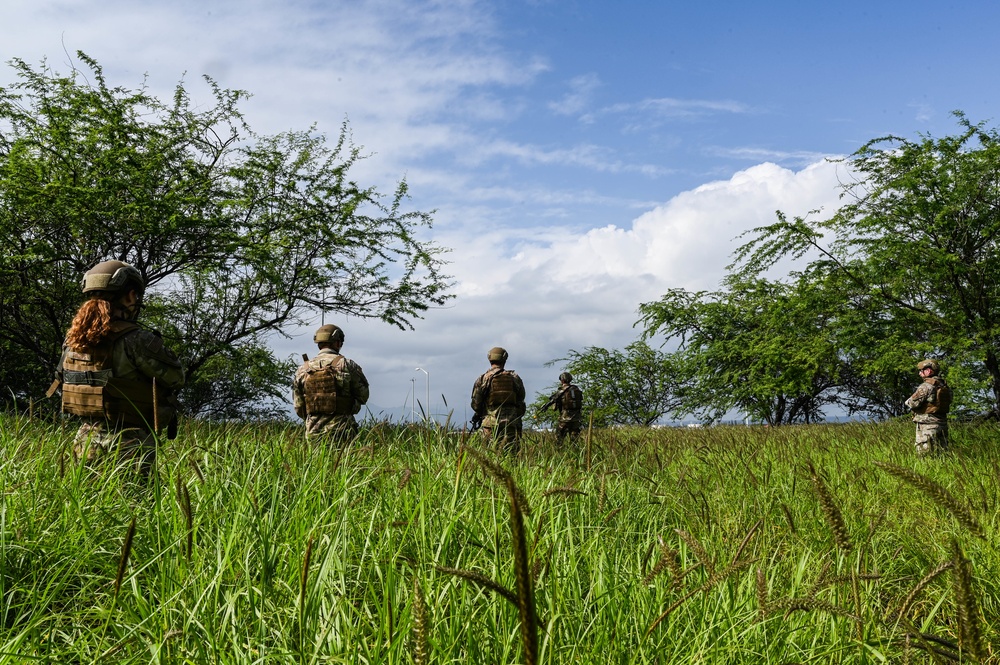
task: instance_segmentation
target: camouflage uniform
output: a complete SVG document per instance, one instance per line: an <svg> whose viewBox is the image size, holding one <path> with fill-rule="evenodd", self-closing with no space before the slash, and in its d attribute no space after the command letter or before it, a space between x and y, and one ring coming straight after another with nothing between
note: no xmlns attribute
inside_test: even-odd
<svg viewBox="0 0 1000 665"><path fill-rule="evenodd" d="M113 460L116 465L127 467L146 478L155 467L156 440L153 427L166 428L168 439L176 434L177 416L175 392L184 385L185 372L176 355L165 346L159 333L143 328L133 321L114 318L111 323L111 334L93 348L71 349L65 343L55 374L55 380L49 394L61 386L63 411L78 416L82 422L74 439L73 454L75 459L91 466ZM100 278L101 268L123 266L134 271L128 264L114 261L100 264L85 276L85 293L99 289L86 287L86 281L95 271Z"/></svg>
<svg viewBox="0 0 1000 665"><path fill-rule="evenodd" d="M522 433L522 417L526 411L525 390L522 379L513 371L504 369L507 353L499 347L494 347L487 356L492 364L490 369L476 379L472 390L471 407L476 416L482 422L481 435L486 445L496 445L504 452L515 454L519 453Z"/></svg>
<svg viewBox="0 0 1000 665"><path fill-rule="evenodd" d="M936 361L925 361L918 364L918 372L929 368L934 372L924 377L924 381L906 401L904 405L913 412L913 420L916 425L915 446L919 457L946 450L949 444L947 417L952 398L952 392L943 379L936 375L938 368Z"/></svg>
<svg viewBox="0 0 1000 665"><path fill-rule="evenodd" d="M354 416L368 400L370 393L369 384L360 366L330 348L322 348L314 358L303 363L295 373L292 384L294 407L297 415L305 420L307 438L339 444L352 440L359 431Z"/></svg>
<svg viewBox="0 0 1000 665"><path fill-rule="evenodd" d="M573 441L578 438L582 430L582 391L576 386L571 383L572 378L569 373L565 372L559 376L563 386L550 399L553 408L560 412L557 428L557 443L562 444L568 435Z"/></svg>

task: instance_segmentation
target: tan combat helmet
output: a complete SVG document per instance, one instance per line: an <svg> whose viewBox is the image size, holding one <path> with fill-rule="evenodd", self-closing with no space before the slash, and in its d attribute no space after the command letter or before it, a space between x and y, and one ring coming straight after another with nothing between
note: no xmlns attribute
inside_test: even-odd
<svg viewBox="0 0 1000 665"><path fill-rule="evenodd" d="M491 363L495 362L502 365L506 362L508 355L507 351L501 347L494 347L489 350L487 357Z"/></svg>
<svg viewBox="0 0 1000 665"><path fill-rule="evenodd" d="M324 343L329 343L333 344L339 342L343 342L345 338L343 330L337 326L332 324L325 324L316 330L314 336L314 340L317 344Z"/></svg>
<svg viewBox="0 0 1000 665"><path fill-rule="evenodd" d="M936 360L932 359L926 359L919 362L916 367L918 372L926 368L931 368L935 373L938 373L940 369L939 364Z"/></svg>
<svg viewBox="0 0 1000 665"><path fill-rule="evenodd" d="M562 372L559 376L559 380L561 383L568 384L572 383L572 375L568 372Z"/></svg>
<svg viewBox="0 0 1000 665"><path fill-rule="evenodd" d="M125 262L114 260L110 260L99 263L85 273L81 281L82 293L101 292L120 293L134 288L140 296L144 293L145 284L141 274L135 267Z"/></svg>

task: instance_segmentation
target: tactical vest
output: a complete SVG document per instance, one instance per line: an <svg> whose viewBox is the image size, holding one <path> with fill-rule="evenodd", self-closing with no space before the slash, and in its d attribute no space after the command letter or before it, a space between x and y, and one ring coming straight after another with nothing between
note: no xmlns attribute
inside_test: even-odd
<svg viewBox="0 0 1000 665"><path fill-rule="evenodd" d="M513 407L517 404L518 399L516 394L514 376L512 372L505 370L500 370L491 377L489 383L489 390L487 398L487 404L488 408L497 408L505 405Z"/></svg>
<svg viewBox="0 0 1000 665"><path fill-rule="evenodd" d="M105 419L118 425L137 426L152 431L154 427L154 398L152 382L125 379L114 376L112 365L114 343L125 335L139 328L134 322L116 321L112 325L112 333L100 344L93 348L77 350L67 349L63 362L62 407L64 412L90 419ZM165 426L172 416L172 409L166 405L167 393L160 396L160 424Z"/></svg>
<svg viewBox="0 0 1000 665"><path fill-rule="evenodd" d="M321 364L322 355L309 361L304 380L304 397L307 415L353 415L355 411L355 401L350 391L350 375L346 368L346 357L338 355L330 364Z"/></svg>
<svg viewBox="0 0 1000 665"><path fill-rule="evenodd" d="M936 377L931 377L927 381L932 384L933 388L929 396L922 413L935 415L943 417L947 415L952 401L952 391L945 383Z"/></svg>
<svg viewBox="0 0 1000 665"><path fill-rule="evenodd" d="M579 411L582 407L582 392L578 387L570 385L562 394L559 407L563 411Z"/></svg>

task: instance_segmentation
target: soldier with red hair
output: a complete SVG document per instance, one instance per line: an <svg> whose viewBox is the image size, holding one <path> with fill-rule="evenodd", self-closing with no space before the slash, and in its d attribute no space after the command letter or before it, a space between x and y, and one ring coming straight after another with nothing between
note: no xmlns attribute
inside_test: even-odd
<svg viewBox="0 0 1000 665"><path fill-rule="evenodd" d="M144 279L136 268L121 261L106 261L96 265L83 276L81 287L86 299L77 312L66 335L50 396L61 387L62 412L77 416L81 423L74 440L73 453L76 460L91 464L110 460L147 478L155 467L156 451L156 433L165 428L170 439L176 432L176 391L184 385L185 374L181 363L173 352L165 346L159 333L142 327L137 322L145 289Z"/></svg>

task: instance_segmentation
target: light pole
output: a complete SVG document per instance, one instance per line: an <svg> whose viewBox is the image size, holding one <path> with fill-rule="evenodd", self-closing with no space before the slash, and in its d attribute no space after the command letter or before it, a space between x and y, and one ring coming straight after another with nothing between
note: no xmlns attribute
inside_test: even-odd
<svg viewBox="0 0 1000 665"><path fill-rule="evenodd" d="M417 367L414 371L420 371L425 373L426 377L426 405L425 403L426 414L425 419L429 421L431 416L430 404L429 395L429 372L423 368Z"/></svg>

